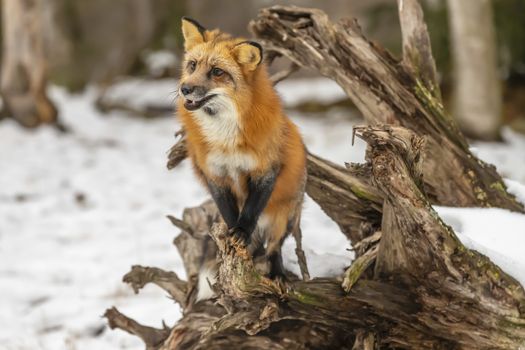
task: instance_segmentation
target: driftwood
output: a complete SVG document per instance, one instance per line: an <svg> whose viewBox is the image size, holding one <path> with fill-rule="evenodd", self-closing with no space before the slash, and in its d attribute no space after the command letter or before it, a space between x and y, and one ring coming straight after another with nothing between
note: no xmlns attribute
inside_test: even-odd
<svg viewBox="0 0 525 350"><path fill-rule="evenodd" d="M35 127L42 124L56 123L57 117L57 110L48 97L46 92L47 82L47 64L44 49L44 28L42 14L42 8L48 5L45 0L26 1L14 0L5 0L2 4L2 29L3 39L2 62L1 93L7 109L7 114L25 127Z"/></svg>
<svg viewBox="0 0 525 350"><path fill-rule="evenodd" d="M251 28L267 39L266 46L301 66L311 64L343 85L368 120L375 123L384 117L393 125L355 127L355 135L368 142L367 163L343 167L308 154L308 193L339 226L352 243L357 257L345 274L332 278L282 282L267 279L244 248L231 241L212 202L185 211L181 219L170 217L171 222L183 232L174 240L184 263L188 278L185 282L172 273L146 267L135 267L124 278L137 291L147 283L154 283L168 292L183 307L183 317L172 328L154 329L142 326L111 308L106 314L110 325L139 336L150 350L201 349L483 349L517 349L525 345L525 292L522 286L483 255L465 248L432 208L432 203L495 206L524 210L500 185L490 186L489 181L501 181L494 169L480 162L469 153L466 142L450 119L446 118L439 104L440 96L435 80L435 72L425 27L420 23L408 25L402 23L404 36L415 35L404 39L406 56L401 64L365 40L350 21L332 26L321 12L309 9L274 7L263 11ZM197 272L202 262L215 258L219 265L218 281L213 286L217 296L212 300L195 302ZM422 14L415 0L399 1L401 22L414 18L422 23ZM170 152L168 167L174 167L187 157L184 134ZM450 161L460 170L447 173L430 165ZM444 150L433 149L439 141Z"/></svg>

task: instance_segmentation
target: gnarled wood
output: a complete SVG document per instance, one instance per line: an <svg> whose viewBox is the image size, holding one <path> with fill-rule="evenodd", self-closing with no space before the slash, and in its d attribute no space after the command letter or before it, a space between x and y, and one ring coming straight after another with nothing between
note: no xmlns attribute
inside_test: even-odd
<svg viewBox="0 0 525 350"><path fill-rule="evenodd" d="M365 348L436 349L516 349L525 344L525 293L522 286L479 253L466 249L431 207L431 202L448 203L456 201L452 195L454 190L459 204L497 205L518 210L522 209L498 182L490 187L490 181L501 181L496 172L470 155L465 141L453 123L446 118L434 94L413 75L418 71L405 68L364 39L355 24L344 22L334 26L317 10L275 7L265 11L254 25L259 32L280 45L270 47L299 64L316 66L345 86L369 120L386 118L395 125L355 128L356 134L368 143L367 164L350 166L346 169L308 154L308 192L337 223L352 241L357 257L341 284L342 276L337 278L282 282L266 278L245 249L230 238L212 203L186 210L181 220L171 221L184 232L175 240L188 272L188 300L183 306L185 315L153 349L342 349ZM213 259L216 252L219 266L218 280L213 287L217 295L215 300L197 302L191 297L197 271L203 259ZM186 150L183 137L172 150L170 167L185 159ZM133 323L122 322L122 328L142 335L145 330ZM441 169L433 168L445 159L460 170L448 174L448 163ZM414 68L415 59L404 62ZM488 192L487 186L500 193ZM425 51L424 45L418 48L420 53Z"/></svg>
<svg viewBox="0 0 525 350"><path fill-rule="evenodd" d="M421 189L421 153L424 141L408 129L386 126L356 128L357 135L369 143L367 155L373 180L384 199L381 232L370 235L359 243L362 259L353 263L370 265L375 271L374 281L362 273L365 267L354 266L360 278L353 278L346 294L337 279L318 279L284 283L267 279L256 267L246 250L230 239L223 224L212 224L207 209L193 208L183 219L194 233L211 226L211 234L218 250L219 274L215 288L218 294L216 304L209 301L186 305L183 318L171 331L170 335L158 349L223 349L235 347L247 349L283 348L292 349L350 349L353 343L364 344L363 332L372 330L379 336L374 339L379 348L432 349L516 349L525 342L525 294L522 287L481 254L466 249L459 241L452 230L439 219ZM185 235L188 240L199 240L198 235Z"/></svg>
<svg viewBox="0 0 525 350"><path fill-rule="evenodd" d="M112 329L121 329L140 338L146 346L146 350L156 350L166 340L169 335L169 330L165 324L163 329L158 329L142 325L121 313L114 307L105 311L104 317L108 320L109 327Z"/></svg>
<svg viewBox="0 0 525 350"><path fill-rule="evenodd" d="M147 284L151 283L155 284L170 294L170 296L182 306L185 307L188 292L187 283L179 278L176 273L171 271L169 272L153 267L146 267L135 265L130 272L129 272L123 277L123 281L131 285L136 294Z"/></svg>
<svg viewBox="0 0 525 350"><path fill-rule="evenodd" d="M464 348L515 348L525 341L525 292L519 283L496 266L485 256L465 248L452 231L439 217L430 205L421 189L421 160L419 156L424 145L423 140L407 129L393 127L369 128L358 128L357 134L369 144L370 148L367 157L372 163L374 184L383 192L385 199L383 209L382 233L375 265L376 278L405 284L412 290L417 290L418 298L422 308L418 314L419 322L431 325L437 336L448 337L453 329L456 342Z"/></svg>
<svg viewBox="0 0 525 350"><path fill-rule="evenodd" d="M356 243L365 237L360 236L359 227L364 221L380 225L382 196L370 183L371 172L369 167L365 165L351 165L346 169L336 164L309 153L307 157L307 167L308 175L306 189L308 195L317 202L326 214L337 223L342 232L349 238L352 243Z"/></svg>
<svg viewBox="0 0 525 350"><path fill-rule="evenodd" d="M402 32L403 62L407 68L411 71L412 75L419 78L422 83L437 101L441 102L441 96L435 62L432 54L430 38L424 18L423 12L418 0L397 0L401 30Z"/></svg>
<svg viewBox="0 0 525 350"><path fill-rule="evenodd" d="M334 25L321 10L279 6L275 6L261 11L257 19L251 22L250 28L263 42L267 50L275 51L302 67L312 68L333 79L343 88L370 125L381 123L403 126L426 138L423 167L425 190L433 202L451 206L494 206L524 212L523 206L508 193L504 184L494 167L483 162L470 152L467 142L452 119L445 112L434 90L428 90L427 84L431 84L432 76L430 63L425 64L425 69L421 70L419 65L428 59L418 60L410 58L400 64L386 52L366 39L355 21L344 19ZM405 54L410 55L429 52L420 46L410 50L405 47ZM403 43L412 48L411 43L421 44L421 40L406 38ZM413 32L405 26L404 34ZM411 1L412 6L417 6L417 2ZM413 75L414 71L424 75ZM418 63L417 67L407 66Z"/></svg>

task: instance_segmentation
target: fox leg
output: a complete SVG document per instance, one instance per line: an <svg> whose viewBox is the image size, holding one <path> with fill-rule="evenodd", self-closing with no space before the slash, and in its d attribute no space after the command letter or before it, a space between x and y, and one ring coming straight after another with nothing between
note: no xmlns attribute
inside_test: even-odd
<svg viewBox="0 0 525 350"><path fill-rule="evenodd" d="M226 187L220 186L211 181L207 181L208 187L211 195L223 219L227 225L230 230L236 225L239 215L239 210L237 205L237 201L235 196L232 192L230 188Z"/></svg>
<svg viewBox="0 0 525 350"><path fill-rule="evenodd" d="M269 278L274 279L279 278L283 280L287 279L283 263L281 251L281 250L280 246L279 248L275 250L271 253L268 256L268 261L270 265L270 270L268 276Z"/></svg>
<svg viewBox="0 0 525 350"><path fill-rule="evenodd" d="M207 187L224 221L228 227L230 229L234 227L237 221L239 214L237 199L229 186L223 183L218 183L209 178L207 178L202 170L192 158L194 171L198 177Z"/></svg>
<svg viewBox="0 0 525 350"><path fill-rule="evenodd" d="M277 278L286 279L281 252L282 245L288 233L287 229L288 217L287 212L284 210L273 215L268 217L269 224L267 233L268 241L266 250L266 254L269 264L269 277L273 279Z"/></svg>
<svg viewBox="0 0 525 350"><path fill-rule="evenodd" d="M252 233L256 227L260 216L267 204L272 193L277 178L278 170L273 168L271 171L260 177L252 177L248 179L248 195L238 220L235 226L231 231L233 235L247 245L249 244Z"/></svg>

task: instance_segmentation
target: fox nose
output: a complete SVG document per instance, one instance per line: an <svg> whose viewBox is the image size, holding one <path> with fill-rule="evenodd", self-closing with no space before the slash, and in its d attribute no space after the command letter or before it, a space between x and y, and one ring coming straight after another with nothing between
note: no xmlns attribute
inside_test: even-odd
<svg viewBox="0 0 525 350"><path fill-rule="evenodd" d="M194 91L195 87L196 86L191 86L187 84L182 84L181 89L182 94L184 95L188 95L190 94Z"/></svg>

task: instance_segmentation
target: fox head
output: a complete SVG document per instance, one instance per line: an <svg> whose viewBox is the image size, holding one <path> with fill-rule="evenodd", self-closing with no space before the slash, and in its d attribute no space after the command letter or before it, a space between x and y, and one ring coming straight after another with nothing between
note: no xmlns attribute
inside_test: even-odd
<svg viewBox="0 0 525 350"><path fill-rule="evenodd" d="M255 42L239 38L233 38L229 35L216 30L207 30L193 19L182 17L182 31L184 39L184 46L185 54L180 82L180 97L186 110L191 111L203 111L209 116L214 116L224 111L235 109L236 113L242 113L242 106L250 106L249 101L251 97L251 90L250 86L261 69L261 64L263 57L262 47Z"/></svg>

